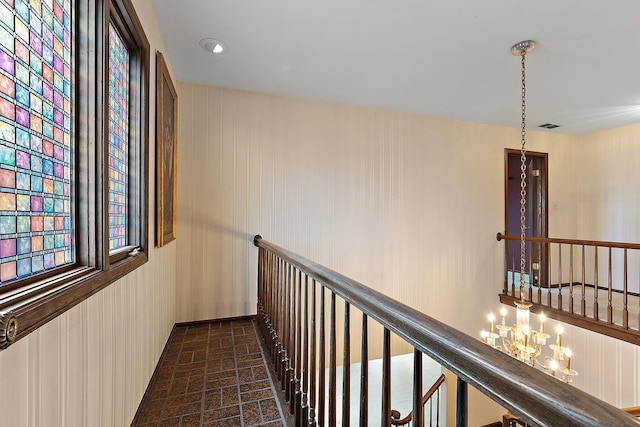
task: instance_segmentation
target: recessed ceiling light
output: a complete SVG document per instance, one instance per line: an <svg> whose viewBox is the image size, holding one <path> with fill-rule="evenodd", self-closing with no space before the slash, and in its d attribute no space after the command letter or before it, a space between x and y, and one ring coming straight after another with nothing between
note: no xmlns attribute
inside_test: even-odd
<svg viewBox="0 0 640 427"><path fill-rule="evenodd" d="M205 38L199 41L199 45L205 50L211 53L215 54L219 54L226 53L228 50L227 46L222 42L216 39L210 38Z"/></svg>

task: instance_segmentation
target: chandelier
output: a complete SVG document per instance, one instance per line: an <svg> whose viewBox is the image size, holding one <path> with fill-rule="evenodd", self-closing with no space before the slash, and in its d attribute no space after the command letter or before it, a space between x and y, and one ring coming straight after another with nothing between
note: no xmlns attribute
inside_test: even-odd
<svg viewBox="0 0 640 427"><path fill-rule="evenodd" d="M572 377L578 375L577 371L571 369L571 349L562 345L562 339L563 329L561 325L556 326L556 338L555 343L548 346L552 352L551 356L542 357L542 353L550 336L544 329L545 315L540 313L538 329L533 329L530 325L530 308L532 304L525 300L525 237L526 175L526 153L525 149L526 135L526 103L525 62L526 54L534 48L536 43L532 40L525 40L514 45L511 49L512 54L521 57L521 176L520 225L520 268L519 287L520 299L515 302L516 310L516 323L511 325L506 323L507 309L503 307L500 313L502 318L499 324L495 324L495 315L490 312L488 319L490 326L488 331L482 330L481 337L485 343L525 363L543 370L556 377L570 383Z"/></svg>

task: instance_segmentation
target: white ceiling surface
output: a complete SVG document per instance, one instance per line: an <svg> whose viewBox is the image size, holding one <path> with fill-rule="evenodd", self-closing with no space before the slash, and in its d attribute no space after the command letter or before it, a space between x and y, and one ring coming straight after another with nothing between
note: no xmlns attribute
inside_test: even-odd
<svg viewBox="0 0 640 427"><path fill-rule="evenodd" d="M527 58L527 111L529 128L548 122L562 125L552 133L583 134L640 122L640 0L634 0L387 0L179 0L151 0L163 35L175 79L268 93L329 101L516 127L520 124L520 59L510 54L510 46L521 40L536 39L538 46ZM206 52L198 44L202 38L217 38L228 46L229 52L218 56Z"/></svg>

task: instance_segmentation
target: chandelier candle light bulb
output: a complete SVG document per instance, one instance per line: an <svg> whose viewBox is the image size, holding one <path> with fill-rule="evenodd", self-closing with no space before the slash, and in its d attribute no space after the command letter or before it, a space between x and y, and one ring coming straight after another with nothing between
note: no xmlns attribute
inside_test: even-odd
<svg viewBox="0 0 640 427"><path fill-rule="evenodd" d="M561 351L562 345L562 337L563 329L561 325L557 325L556 329L557 337L557 343L558 351Z"/></svg>
<svg viewBox="0 0 640 427"><path fill-rule="evenodd" d="M500 325L496 325L499 331L499 336L503 338L507 337L509 332L511 331L511 327L506 325L506 319L507 309L503 306L500 311L501 317L502 315L502 320Z"/></svg>
<svg viewBox="0 0 640 427"><path fill-rule="evenodd" d="M490 323L490 327L489 332L486 333L486 342L493 347L495 347L496 343L496 339L500 336L499 335L494 333L494 326L495 316L492 312L488 315L488 319ZM500 328L500 326L497 327Z"/></svg>
<svg viewBox="0 0 640 427"><path fill-rule="evenodd" d="M544 323L546 319L546 317L543 312L539 316L540 326L539 331L536 335L536 340L537 344L539 344L543 346L546 345L547 341L546 340L551 336L544 332Z"/></svg>

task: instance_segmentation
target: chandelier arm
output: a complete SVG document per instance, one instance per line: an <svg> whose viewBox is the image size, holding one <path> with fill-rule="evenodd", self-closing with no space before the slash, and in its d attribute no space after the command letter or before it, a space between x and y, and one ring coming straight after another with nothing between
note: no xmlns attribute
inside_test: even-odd
<svg viewBox="0 0 640 427"><path fill-rule="evenodd" d="M536 359L535 361L536 365L537 366L541 368L545 371L552 371L552 368L550 367L550 363L546 364ZM549 356L545 356L544 360L548 362L549 362L554 359L553 358Z"/></svg>
<svg viewBox="0 0 640 427"><path fill-rule="evenodd" d="M502 346L509 355L511 352L511 341L505 337L501 337L502 339Z"/></svg>
<svg viewBox="0 0 640 427"><path fill-rule="evenodd" d="M543 349L543 345L537 343L535 347L536 349L535 353L533 353L532 357L534 366L538 358L541 354Z"/></svg>

